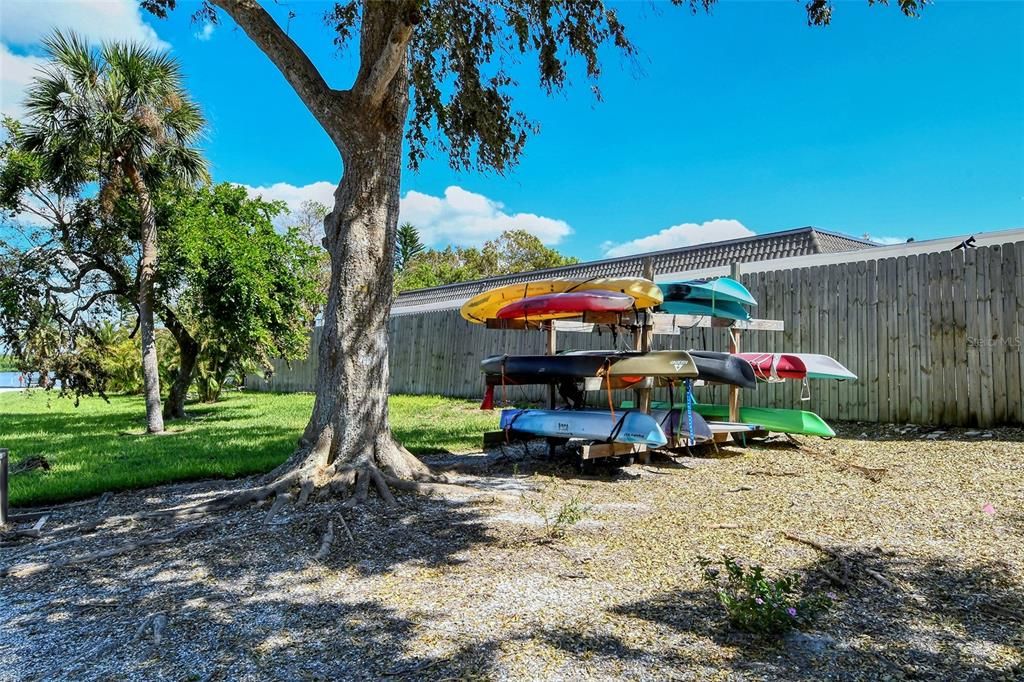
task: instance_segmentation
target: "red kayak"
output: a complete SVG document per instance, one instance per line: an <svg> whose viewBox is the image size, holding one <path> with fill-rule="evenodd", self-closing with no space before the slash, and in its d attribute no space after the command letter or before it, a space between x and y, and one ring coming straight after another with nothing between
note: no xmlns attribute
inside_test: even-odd
<svg viewBox="0 0 1024 682"><path fill-rule="evenodd" d="M539 320L574 316L589 312L619 312L631 309L635 303L633 297L624 293L602 290L586 290L560 293L555 293L531 296L517 300L501 308L495 316L499 319L526 319Z"/></svg>
<svg viewBox="0 0 1024 682"><path fill-rule="evenodd" d="M753 367L756 377L761 380L802 379L807 376L807 368L804 362L797 356L788 354L760 353L739 353L738 356L749 363Z"/></svg>

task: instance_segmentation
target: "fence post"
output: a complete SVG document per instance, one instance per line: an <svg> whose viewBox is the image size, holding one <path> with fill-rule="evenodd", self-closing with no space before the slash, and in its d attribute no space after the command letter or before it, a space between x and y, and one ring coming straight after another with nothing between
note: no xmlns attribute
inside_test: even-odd
<svg viewBox="0 0 1024 682"><path fill-rule="evenodd" d="M0 527L7 525L8 519L8 449L4 448L0 448Z"/></svg>

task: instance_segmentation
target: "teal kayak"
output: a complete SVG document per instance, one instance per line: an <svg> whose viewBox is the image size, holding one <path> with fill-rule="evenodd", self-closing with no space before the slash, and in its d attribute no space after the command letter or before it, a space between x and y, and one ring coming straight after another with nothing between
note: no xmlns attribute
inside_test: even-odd
<svg viewBox="0 0 1024 682"><path fill-rule="evenodd" d="M752 407L740 407L740 421L758 424L765 430L773 432L819 436L828 438L836 435L833 429L820 417L813 412L791 409ZM721 420L730 418L728 405L708 404L697 403L693 409L707 419Z"/></svg>
<svg viewBox="0 0 1024 682"><path fill-rule="evenodd" d="M685 300L703 300L717 302L727 301L744 305L755 306L757 302L747 289L739 282L728 277L721 277L707 280L690 280L667 283L658 283L663 293L665 302Z"/></svg>
<svg viewBox="0 0 1024 682"><path fill-rule="evenodd" d="M741 304L731 301L724 300L720 301L713 301L700 299L671 301L666 300L658 307L658 311L670 314L707 316L737 320L750 320L750 314Z"/></svg>

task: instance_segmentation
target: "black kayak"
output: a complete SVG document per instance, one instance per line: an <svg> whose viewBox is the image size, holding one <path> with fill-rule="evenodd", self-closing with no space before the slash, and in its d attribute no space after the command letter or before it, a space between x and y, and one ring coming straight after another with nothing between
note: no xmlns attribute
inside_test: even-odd
<svg viewBox="0 0 1024 682"><path fill-rule="evenodd" d="M746 361L728 353L690 350L690 354L696 364L699 378L705 381L730 384L746 388L755 388L757 383L753 367Z"/></svg>
<svg viewBox="0 0 1024 682"><path fill-rule="evenodd" d="M545 383L567 379L577 379L596 376L606 367L606 356L560 355L495 355L485 358L481 363L483 373L490 375L505 376L508 383Z"/></svg>
<svg viewBox="0 0 1024 682"><path fill-rule="evenodd" d="M622 377L661 377L674 379L697 378L698 374L694 360L687 351L655 351L647 352L625 351L576 351L553 355L498 355L485 358L481 364L484 373L493 376L515 377L515 383L526 383L531 376L534 383L545 383L567 379L578 379L597 376Z"/></svg>

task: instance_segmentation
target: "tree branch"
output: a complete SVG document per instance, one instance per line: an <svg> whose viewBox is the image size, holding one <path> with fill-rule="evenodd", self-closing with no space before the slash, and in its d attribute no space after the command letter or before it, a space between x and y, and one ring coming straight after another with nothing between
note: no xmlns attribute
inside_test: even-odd
<svg viewBox="0 0 1024 682"><path fill-rule="evenodd" d="M234 20L277 67L324 129L333 137L339 126L337 112L340 92L331 89L307 55L281 28L265 9L255 0L209 0L215 5L221 8Z"/></svg>
<svg viewBox="0 0 1024 682"><path fill-rule="evenodd" d="M369 72L362 78L358 79L353 89L356 94L361 99L371 108L375 109L380 106L387 92L388 87L400 68L406 55L406 48L411 38L414 25L405 19L400 19L398 24L393 27L383 48Z"/></svg>
<svg viewBox="0 0 1024 682"><path fill-rule="evenodd" d="M188 349L198 352L199 344L191 333L178 317L171 307L162 302L157 302L157 311L167 328L180 346L184 349Z"/></svg>

